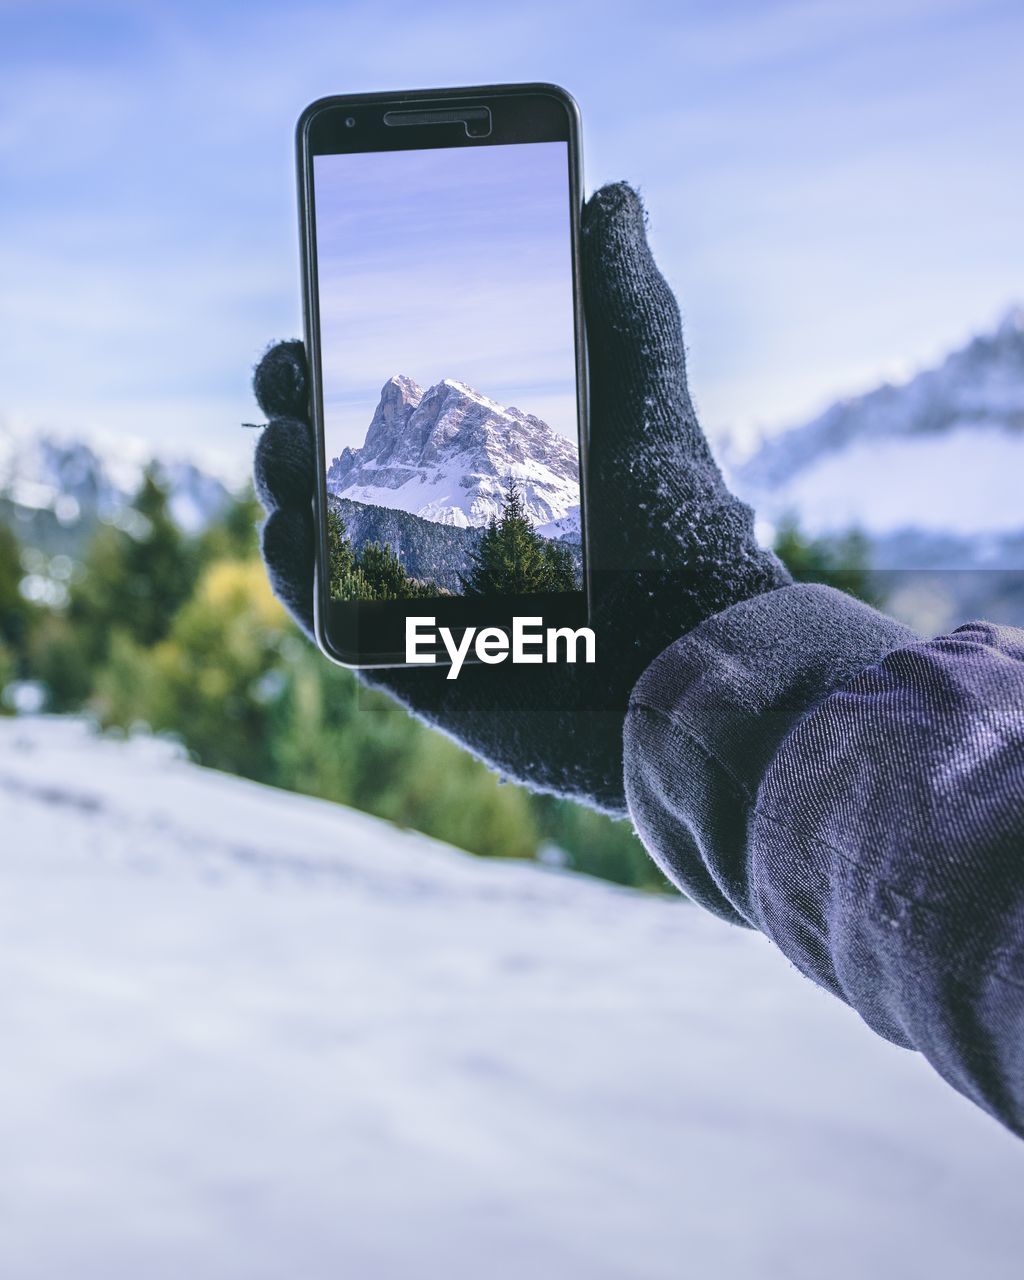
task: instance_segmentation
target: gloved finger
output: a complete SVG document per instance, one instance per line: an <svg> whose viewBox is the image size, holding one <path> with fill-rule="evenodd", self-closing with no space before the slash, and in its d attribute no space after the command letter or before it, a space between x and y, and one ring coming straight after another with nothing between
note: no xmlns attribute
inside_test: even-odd
<svg viewBox="0 0 1024 1280"><path fill-rule="evenodd" d="M633 453L633 444L641 438L650 440L652 426L691 436L691 446L702 458L708 451L694 414L687 387L681 319L676 299L656 264L647 242L643 205L637 193L625 182L599 188L587 203L583 211L582 276L591 374L593 446L607 457Z"/></svg>
<svg viewBox="0 0 1024 1280"><path fill-rule="evenodd" d="M638 193L624 182L603 186L587 201L583 213L583 280L589 344L599 355L612 354L616 361L646 376L653 366L678 373L684 358L679 309L675 298L656 265L647 241L644 209Z"/></svg>
<svg viewBox="0 0 1024 1280"><path fill-rule="evenodd" d="M305 420L292 417L280 417L272 420L263 430L257 443L254 459L254 482L258 497L268 512L280 507L307 508L312 500L315 480L315 459L311 427Z"/></svg>
<svg viewBox="0 0 1024 1280"><path fill-rule="evenodd" d="M253 387L256 398L264 413L269 417L288 416L309 419L307 366L304 347L301 341L293 340L274 344L269 347L254 370Z"/></svg>
<svg viewBox="0 0 1024 1280"><path fill-rule="evenodd" d="M314 536L312 510L283 508L271 512L262 529L261 542L263 558L274 593L309 637L313 639L314 557Z"/></svg>

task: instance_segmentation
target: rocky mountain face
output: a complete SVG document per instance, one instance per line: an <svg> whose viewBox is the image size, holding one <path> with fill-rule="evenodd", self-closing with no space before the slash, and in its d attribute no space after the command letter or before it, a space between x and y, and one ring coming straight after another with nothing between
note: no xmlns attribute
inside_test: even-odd
<svg viewBox="0 0 1024 1280"><path fill-rule="evenodd" d="M482 527L498 514L510 476L522 490L526 510L540 535L579 540L579 475L577 446L534 416L514 407L504 408L462 383L448 378L424 391L412 378L397 374L385 384L362 448L347 448L331 462L326 479L329 493L356 502L403 511L432 522L462 528Z"/></svg>

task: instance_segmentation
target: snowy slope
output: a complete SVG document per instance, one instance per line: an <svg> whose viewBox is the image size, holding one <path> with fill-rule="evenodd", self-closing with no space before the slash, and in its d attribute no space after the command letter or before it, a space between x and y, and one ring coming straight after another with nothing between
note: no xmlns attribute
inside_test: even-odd
<svg viewBox="0 0 1024 1280"><path fill-rule="evenodd" d="M330 463L327 476L328 492L352 501L404 511L430 521L462 527L480 527L501 513L502 500L510 476L518 482L527 513L538 532L546 536L580 535L579 457L575 443L557 434L543 421L514 407L504 408L464 383L448 378L424 391L412 378L397 374L385 383L362 448L347 448Z"/></svg>
<svg viewBox="0 0 1024 1280"><path fill-rule="evenodd" d="M479 861L350 811L196 769L161 744L98 742L70 721L0 721L0 1026L0 1274L7 1280L411 1280L680 1280L1020 1277L1024 1247L1024 1147L936 1080L919 1059L878 1041L854 1016L794 973L764 940L720 924L677 899L655 899L532 866Z"/></svg>

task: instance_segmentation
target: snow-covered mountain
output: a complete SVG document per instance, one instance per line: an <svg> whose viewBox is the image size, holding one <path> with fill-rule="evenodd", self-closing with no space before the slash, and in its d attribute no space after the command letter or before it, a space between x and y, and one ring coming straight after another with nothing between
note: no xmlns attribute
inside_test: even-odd
<svg viewBox="0 0 1024 1280"><path fill-rule="evenodd" d="M682 901L503 859L481 860L348 809L200 769L163 741L99 739L77 722L0 718L0 1019L3 1025L0 1274L12 1280L170 1280L335 1280L341 1273L362 1280L681 1280L852 1280L897 1278L1018 1280L1024 1251L1024 1145L943 1083L918 1056L880 1041L851 1011L803 979L764 938L725 925Z"/></svg>
<svg viewBox="0 0 1024 1280"><path fill-rule="evenodd" d="M332 494L358 502L405 511L431 521L463 527L483 526L499 512L509 477L515 479L523 494L525 507L538 532L546 536L579 538L579 475L577 446L534 416L514 407L504 408L463 383L447 378L424 391L412 378L398 374L385 383L362 448L345 448L328 468L327 487Z"/></svg>
<svg viewBox="0 0 1024 1280"><path fill-rule="evenodd" d="M51 549L79 549L99 520L118 522L138 488L147 465L152 465L168 492L171 515L187 533L198 533L224 510L232 486L240 479L221 468L216 470L188 457L154 457L152 449L139 440L124 439L104 444L56 434L0 431L0 506L16 517L26 540L51 545Z"/></svg>
<svg viewBox="0 0 1024 1280"><path fill-rule="evenodd" d="M769 519L794 511L805 528L815 532L859 526L875 540L888 540L914 532L918 552L929 556L921 535L931 535L948 549L950 536L975 547L965 563L990 563L1004 535L1019 535L1024 525L1024 309L1013 308L992 333L976 337L933 369L923 371L902 385L885 384L867 394L837 402L814 420L767 439L750 459L732 471L736 487Z"/></svg>

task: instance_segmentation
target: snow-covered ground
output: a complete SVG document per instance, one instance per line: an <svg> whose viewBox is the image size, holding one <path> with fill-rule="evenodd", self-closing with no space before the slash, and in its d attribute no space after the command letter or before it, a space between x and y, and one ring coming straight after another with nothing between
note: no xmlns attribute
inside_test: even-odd
<svg viewBox="0 0 1024 1280"><path fill-rule="evenodd" d="M947 1088L917 1058L878 1041L851 1013L799 977L764 940L720 924L679 900L657 899L535 866L479 861L362 815L197 769L159 743L98 741L72 721L0 721L0 1274L7 1280L412 1280L611 1280L1019 1277L1024 1266L1024 1147Z"/></svg>

